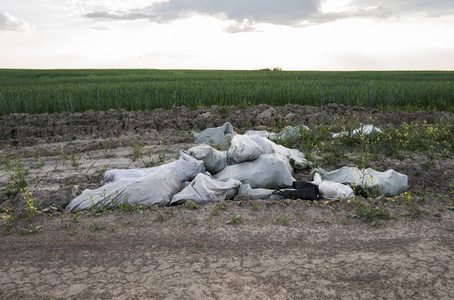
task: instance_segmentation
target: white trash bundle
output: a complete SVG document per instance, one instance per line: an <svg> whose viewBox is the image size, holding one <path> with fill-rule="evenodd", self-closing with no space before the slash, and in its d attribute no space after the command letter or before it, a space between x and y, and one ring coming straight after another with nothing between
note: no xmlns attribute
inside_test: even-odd
<svg viewBox="0 0 454 300"><path fill-rule="evenodd" d="M245 195L250 196L252 200L260 199L265 200L273 200L280 199L283 197L278 195L274 194L275 190L271 189L257 188L255 189L251 188L250 184L241 184L241 185L238 191L238 195Z"/></svg>
<svg viewBox="0 0 454 300"><path fill-rule="evenodd" d="M213 174L217 173L224 169L228 164L228 156L227 152L217 150L208 145L202 145L191 148L187 151L197 159L203 161L207 171Z"/></svg>
<svg viewBox="0 0 454 300"><path fill-rule="evenodd" d="M259 157L260 155L265 154L277 153L285 157L292 162L295 167L302 168L306 168L312 165L309 161L306 160L304 156L299 150L293 149L289 149L281 145L279 145L268 139L258 135L237 135L231 140L231 145L228 152L233 161L237 163L240 163L248 161L252 161Z"/></svg>
<svg viewBox="0 0 454 300"><path fill-rule="evenodd" d="M346 185L336 182L323 180L319 173L315 173L313 183L318 185L320 195L322 199L331 200L339 199L340 200L345 200L354 199L355 195L353 189Z"/></svg>
<svg viewBox="0 0 454 300"><path fill-rule="evenodd" d="M299 138L300 135L303 130L306 130L311 131L310 128L304 125L300 125L296 126L287 126L282 130L279 133L269 132L265 130L259 131L249 130L244 133L244 135L252 136L253 135L258 135L269 139L274 141L284 139L294 139Z"/></svg>
<svg viewBox="0 0 454 300"><path fill-rule="evenodd" d="M370 168L364 169L361 170L355 167L343 167L341 168L330 172L320 169L318 171L323 179L342 183L354 186L361 186L363 189L371 191L376 195L393 196L397 195L405 191L408 187L408 177L391 169L384 172L376 171Z"/></svg>
<svg viewBox="0 0 454 300"><path fill-rule="evenodd" d="M196 176L196 177L191 183L180 192L176 194L172 197L171 204L176 204L184 202L194 202L198 204L201 204L215 200L225 201L224 200L233 198L237 193L238 189L241 184L241 182L237 180L231 179L225 182L218 181L205 174L201 173Z"/></svg>
<svg viewBox="0 0 454 300"><path fill-rule="evenodd" d="M350 131L345 131L338 133L332 135L333 138L336 138L345 136L349 136L351 137L357 135L369 135L373 133L380 133L382 132L380 128L376 127L375 126L370 124L366 125L361 124L359 128L352 130L354 131L348 132Z"/></svg>
<svg viewBox="0 0 454 300"><path fill-rule="evenodd" d="M182 151L179 160L168 164L157 167L145 169L119 170L114 170L108 171L105 175L105 180L110 182L99 188L93 190L87 189L80 195L71 201L66 210L73 212L77 210L87 210L94 207L101 208L105 208L123 204L166 206L170 203L172 196L181 191L185 181L190 181L200 173L206 171L202 161L196 159L187 153Z"/></svg>
<svg viewBox="0 0 454 300"><path fill-rule="evenodd" d="M211 144L209 143L220 144L227 144L236 134L231 123L227 122L220 127L213 128L209 128L200 133L192 132L195 138L195 142L198 143Z"/></svg>
<svg viewBox="0 0 454 300"><path fill-rule="evenodd" d="M248 161L252 161L258 158L262 154L269 154L274 153L273 142L263 137L256 135L247 136L245 135L237 135L232 139L228 154L233 160L237 164Z"/></svg>
<svg viewBox="0 0 454 300"><path fill-rule="evenodd" d="M271 154L263 154L253 161L228 166L222 170L222 171L212 176L216 179L222 181L226 181L232 178L240 181L244 184L249 184L253 188L260 188L275 189L292 186L294 179L292 175L293 170L287 158L277 153Z"/></svg>

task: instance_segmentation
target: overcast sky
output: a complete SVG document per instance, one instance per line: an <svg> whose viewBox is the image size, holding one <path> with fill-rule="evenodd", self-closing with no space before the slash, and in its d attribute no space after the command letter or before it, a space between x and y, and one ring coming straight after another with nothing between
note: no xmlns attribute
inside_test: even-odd
<svg viewBox="0 0 454 300"><path fill-rule="evenodd" d="M0 68L132 68L189 69L257 69L269 67L280 67L286 70L454 70L454 0L252 0L0 0Z"/></svg>

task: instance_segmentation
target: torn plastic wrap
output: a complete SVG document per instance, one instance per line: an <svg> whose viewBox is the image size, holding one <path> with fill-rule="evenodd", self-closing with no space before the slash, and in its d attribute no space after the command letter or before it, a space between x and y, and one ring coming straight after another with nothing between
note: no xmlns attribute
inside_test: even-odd
<svg viewBox="0 0 454 300"><path fill-rule="evenodd" d="M241 182L237 180L231 179L225 182L218 181L205 174L201 173L196 176L196 177L191 183L180 192L172 197L171 204L174 204L186 202L193 202L200 204L210 202L214 200L218 200L222 201L233 198L237 193L238 189L241 184Z"/></svg>
<svg viewBox="0 0 454 300"><path fill-rule="evenodd" d="M360 187L371 192L375 195L394 196L404 192L408 187L408 177L405 175L391 169L384 172L376 171L370 168L364 169L359 169L355 167L344 167L330 172L320 169L318 171L323 179Z"/></svg>
<svg viewBox="0 0 454 300"><path fill-rule="evenodd" d="M220 127L213 128L209 128L200 133L192 132L195 138L195 143L212 144L228 144L231 139L237 134L233 129L233 127L230 122L226 122Z"/></svg>
<svg viewBox="0 0 454 300"><path fill-rule="evenodd" d="M251 188L258 188L277 189L292 186L293 181L295 181L292 175L293 170L287 158L279 154L274 153L272 154L265 154L261 155L253 161L228 166L222 170L222 171L212 176L216 179L222 181L226 181L232 178L240 181L244 184L250 184Z"/></svg>

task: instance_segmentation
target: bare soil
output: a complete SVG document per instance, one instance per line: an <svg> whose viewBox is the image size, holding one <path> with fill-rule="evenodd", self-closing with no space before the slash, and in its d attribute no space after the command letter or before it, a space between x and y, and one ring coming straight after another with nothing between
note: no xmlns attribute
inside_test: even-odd
<svg viewBox="0 0 454 300"><path fill-rule="evenodd" d="M60 211L84 189L101 187L102 174L108 168L140 168L144 164L131 156L131 148L138 143L147 144L152 158L157 158L162 149L166 149L165 162L176 159L179 151L194 146L190 130L198 131L230 121L240 134L248 129L276 129L285 124L303 124L312 128L331 124L336 116L358 115L365 124L368 117L377 117L375 124L384 129L392 125L419 120L433 121L442 117L453 118L452 114L441 112L381 112L358 107L327 105L321 108L292 105L278 108L262 105L253 107L206 108L190 111L183 107L169 111L133 112L119 111L31 115L15 114L0 118L0 144L2 155L18 154L29 171L28 187L43 210L34 222L42 228L33 234L20 234L19 229L27 226L23 219L17 220L11 235L0 235L0 299L371 299L454 299L454 211L444 202L454 175L452 157L434 160L429 167L422 155L401 160L388 158L372 163L372 167L381 171L391 168L408 175L410 188L424 213L411 218L401 216L408 213L406 205L398 205L393 208L391 220L380 220L378 226L346 215L355 213L354 207L346 203L325 206L302 200L263 201L242 199L226 202L216 215L218 203L212 203L192 209L181 205L168 208L146 208L125 212L118 210L94 214L86 211L78 217ZM0 207L24 206L23 193L9 199L4 190L0 195ZM8 183L8 175L3 169L0 173L2 190ZM300 179L308 178L308 170L303 170L294 175ZM328 170L341 166L322 166ZM238 222L231 220L240 214Z"/></svg>

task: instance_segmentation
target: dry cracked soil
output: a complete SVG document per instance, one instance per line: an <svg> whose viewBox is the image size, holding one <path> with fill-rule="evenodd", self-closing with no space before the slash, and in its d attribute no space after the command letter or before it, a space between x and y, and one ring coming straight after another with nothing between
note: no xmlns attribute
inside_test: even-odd
<svg viewBox="0 0 454 300"><path fill-rule="evenodd" d="M394 208L392 218L371 226L371 222L349 217L355 211L346 203L338 203L328 206L301 200L286 200L274 201L239 199L222 203L218 202L193 207L181 205L164 208L134 208L129 211L109 210L101 213L83 212L79 215L62 213L63 208L84 189L100 187L104 170L115 168L140 168L143 162L130 156L134 145L139 145L149 158L157 160L165 149L165 162L175 160L179 151L194 146L190 131L198 131L230 121L239 132L252 128L274 130L278 121L315 126L332 122L337 115L348 116L354 113L365 121L372 115L380 127L418 120L429 120L453 115L442 112L386 112L328 104L321 108L291 105L278 108L261 105L256 107L202 108L192 111L182 107L169 111L133 112L121 111L49 114L37 115L17 114L0 117L0 144L3 156L19 155L23 164L30 169L27 187L42 210L34 221L39 230L29 234L19 231L26 226L24 219L18 219L11 233L0 235L0 299L454 299L454 213L439 199L452 181L452 157L433 161L434 166L428 170L418 159L384 160L375 166L380 170L392 168L409 176L410 191L427 193L427 198L420 208L426 212L417 218L402 217L406 206ZM3 190L0 194L0 207L24 206L23 193L9 198ZM0 179L2 190L8 183L8 174L2 169ZM309 178L304 169L294 176L301 179Z"/></svg>

